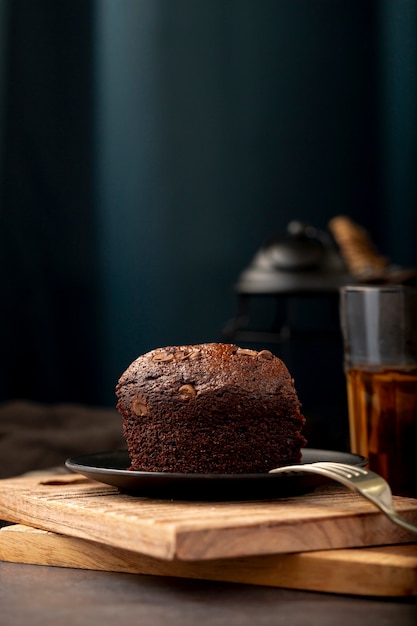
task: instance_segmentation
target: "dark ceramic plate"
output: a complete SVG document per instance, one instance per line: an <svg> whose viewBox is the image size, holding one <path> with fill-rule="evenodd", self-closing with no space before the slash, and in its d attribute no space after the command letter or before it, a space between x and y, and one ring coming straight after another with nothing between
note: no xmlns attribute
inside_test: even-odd
<svg viewBox="0 0 417 626"><path fill-rule="evenodd" d="M83 475L96 481L117 487L119 490L139 496L167 499L200 500L245 500L282 498L307 492L324 483L329 482L325 477L309 474L196 474L132 471L125 469L131 464L127 450L118 450L81 456L67 459L66 467L72 471ZM367 459L360 455L326 450L304 448L302 462L307 463L328 461L345 463L364 467L367 463Z"/></svg>

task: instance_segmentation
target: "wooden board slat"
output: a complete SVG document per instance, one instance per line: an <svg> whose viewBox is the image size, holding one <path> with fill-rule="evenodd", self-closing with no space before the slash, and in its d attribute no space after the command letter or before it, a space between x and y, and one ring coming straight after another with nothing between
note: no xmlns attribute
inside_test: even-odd
<svg viewBox="0 0 417 626"><path fill-rule="evenodd" d="M270 555L186 562L175 559L168 561L94 542L18 525L0 529L0 559L5 561L32 564L162 576L181 577L308 590L331 593L396 597L417 595L417 543L369 548L357 548L293 554Z"/></svg>
<svg viewBox="0 0 417 626"><path fill-rule="evenodd" d="M268 501L244 502L182 502L136 497L118 492L116 488L97 483L75 474L65 476L30 476L0 480L0 518L33 527L93 541L163 559L193 561L267 554L274 554L415 542L415 535L395 525L370 503L358 495L342 487L327 486L308 494ZM408 498L395 498L395 506L409 520L417 523L417 500Z"/></svg>

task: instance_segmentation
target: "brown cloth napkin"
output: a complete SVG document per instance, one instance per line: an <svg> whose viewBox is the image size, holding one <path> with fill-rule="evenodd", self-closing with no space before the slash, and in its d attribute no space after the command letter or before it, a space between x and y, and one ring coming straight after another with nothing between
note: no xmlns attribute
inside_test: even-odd
<svg viewBox="0 0 417 626"><path fill-rule="evenodd" d="M73 404L45 405L33 402L18 400L0 404L0 478L7 478L29 472L46 469L63 465L68 457L98 452L127 448L122 433L122 421L117 409L91 407Z"/></svg>

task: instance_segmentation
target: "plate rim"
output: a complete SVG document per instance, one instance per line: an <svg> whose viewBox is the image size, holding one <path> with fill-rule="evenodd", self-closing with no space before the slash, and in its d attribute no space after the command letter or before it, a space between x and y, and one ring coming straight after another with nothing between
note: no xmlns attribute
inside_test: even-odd
<svg viewBox="0 0 417 626"><path fill-rule="evenodd" d="M152 472L97 466L85 463L85 459L90 458L120 454L125 453L128 455L127 449L116 449L112 450L85 454L67 458L65 462L65 467L75 473L89 473L100 474L104 476L118 476L130 478L163 479L169 479L183 481L199 481L216 480L229 481L267 479L276 479L283 478L285 474L257 473L232 473L228 474L220 473L198 473ZM339 455L345 455L349 458L356 459L357 463L349 463L355 466L365 467L369 460L364 456L357 453L316 448L311 448L305 447L302 452L307 451L313 453L321 453Z"/></svg>

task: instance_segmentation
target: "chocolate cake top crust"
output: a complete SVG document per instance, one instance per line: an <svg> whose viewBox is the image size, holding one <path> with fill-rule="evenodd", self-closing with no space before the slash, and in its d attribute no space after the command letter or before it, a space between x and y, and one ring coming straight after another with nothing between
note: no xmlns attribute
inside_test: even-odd
<svg viewBox="0 0 417 626"><path fill-rule="evenodd" d="M147 471L236 473L267 471L275 466L301 461L301 448L307 443L301 433L305 420L300 411L301 406L290 374L285 364L268 350L259 351L242 348L232 344L206 343L186 346L169 346L153 350L137 358L120 377L116 387L117 407L123 418L123 427L133 469Z"/></svg>

